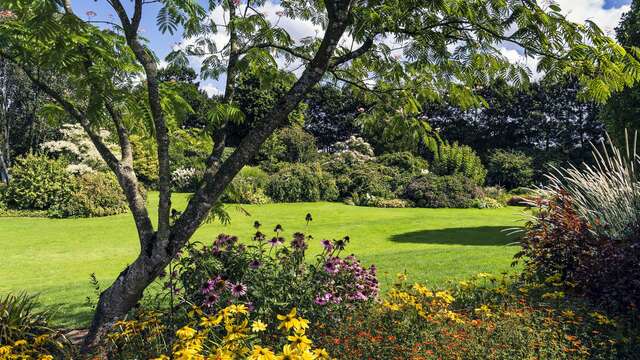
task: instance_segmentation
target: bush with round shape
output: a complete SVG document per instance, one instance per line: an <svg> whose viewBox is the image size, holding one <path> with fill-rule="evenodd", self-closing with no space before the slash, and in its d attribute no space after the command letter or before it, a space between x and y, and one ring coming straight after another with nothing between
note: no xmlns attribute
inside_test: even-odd
<svg viewBox="0 0 640 360"><path fill-rule="evenodd" d="M390 153L381 155L377 158L378 162L386 166L390 167L394 167L406 172L414 173L418 173L424 170L428 170L428 164L426 160L407 151L402 152Z"/></svg>
<svg viewBox="0 0 640 360"><path fill-rule="evenodd" d="M250 166L245 166L234 178L223 194L222 201L231 203L250 204L262 204L270 202L271 200L266 194L266 189L269 182L269 175L259 168Z"/></svg>
<svg viewBox="0 0 640 360"><path fill-rule="evenodd" d="M493 209L505 207L502 203L495 199L491 197L481 197L483 198L474 199L471 204L471 207L481 209Z"/></svg>
<svg viewBox="0 0 640 360"><path fill-rule="evenodd" d="M488 171L487 178L487 182L492 185L498 185L506 187L508 189L531 186L534 174L532 158L521 152L501 150L496 150L489 156L487 164Z"/></svg>
<svg viewBox="0 0 640 360"><path fill-rule="evenodd" d="M259 157L261 161L273 164L279 162L297 162L301 163L312 162L317 158L318 154L315 138L309 133L299 126L293 126L284 128L278 130L267 139L260 149Z"/></svg>
<svg viewBox="0 0 640 360"><path fill-rule="evenodd" d="M481 191L472 180L459 175L437 176L432 174L417 176L406 188L404 192L404 197L414 202L417 207L434 208L467 208L472 206L473 201L482 195Z"/></svg>
<svg viewBox="0 0 640 360"><path fill-rule="evenodd" d="M435 153L433 161L431 163L430 170L434 173L441 176L450 175L455 175L459 174L472 180L477 185L484 185L487 172L480 159L471 147L464 145L455 144L444 144L441 145Z"/></svg>
<svg viewBox="0 0 640 360"><path fill-rule="evenodd" d="M97 217L114 215L126 212L128 209L127 201L117 180L112 173L96 172L94 173L86 173L76 178L76 185L75 190L66 201L56 204L49 209L49 216L65 218L68 217Z"/></svg>
<svg viewBox="0 0 640 360"><path fill-rule="evenodd" d="M66 170L67 164L60 160L55 160L42 155L30 154L21 158L17 158L12 168L12 179L6 190L5 196L7 204L9 207L21 210L47 210L56 204L60 204L69 199L75 190L76 186L74 179Z"/></svg>
<svg viewBox="0 0 640 360"><path fill-rule="evenodd" d="M323 171L319 164L308 164L295 163L291 164L283 164L275 174L271 175L267 189L267 195L277 202L310 202L323 200L326 201L332 201L338 199L338 192L335 181L331 175Z"/></svg>

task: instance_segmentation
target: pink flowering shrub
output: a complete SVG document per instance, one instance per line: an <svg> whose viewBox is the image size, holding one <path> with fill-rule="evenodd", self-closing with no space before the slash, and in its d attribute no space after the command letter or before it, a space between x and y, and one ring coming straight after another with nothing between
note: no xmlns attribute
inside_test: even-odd
<svg viewBox="0 0 640 360"><path fill-rule="evenodd" d="M322 240L323 251L312 261L305 257L309 242L314 238L296 232L290 242L282 236L282 228L279 224L274 230L274 235L270 237L260 231L260 224L256 222L256 232L251 242L242 243L236 236L221 234L209 244L192 243L176 262L165 285L167 291L178 304L187 311L194 305L212 313L231 304L245 304L261 318L270 319L295 305L301 314L313 321L331 322L340 320L349 312L361 306L369 304L378 296L379 289L375 266L364 267L354 255L342 256L349 241L348 237L336 240Z"/></svg>

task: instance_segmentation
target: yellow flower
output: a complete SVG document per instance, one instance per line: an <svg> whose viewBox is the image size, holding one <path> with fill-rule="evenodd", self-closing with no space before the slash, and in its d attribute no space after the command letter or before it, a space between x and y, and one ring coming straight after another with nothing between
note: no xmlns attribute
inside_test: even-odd
<svg viewBox="0 0 640 360"><path fill-rule="evenodd" d="M297 354L296 349L292 348L290 344L287 344L283 346L283 348L282 353L276 358L279 360L292 360L297 359Z"/></svg>
<svg viewBox="0 0 640 360"><path fill-rule="evenodd" d="M310 347L311 343L312 344L311 340L306 337L303 333L296 333L293 335L291 335L286 338L297 348L304 351L305 350Z"/></svg>
<svg viewBox="0 0 640 360"><path fill-rule="evenodd" d="M252 322L252 332L259 332L264 331L267 329L267 325L260 320L257 320Z"/></svg>
<svg viewBox="0 0 640 360"><path fill-rule="evenodd" d="M313 350L313 354L315 355L316 359L320 359L322 360L326 359L330 359L330 357L328 353L324 348L319 348L321 349L317 349Z"/></svg>
<svg viewBox="0 0 640 360"><path fill-rule="evenodd" d="M160 355L159 357L151 359L152 360L169 360L170 358L166 355Z"/></svg>
<svg viewBox="0 0 640 360"><path fill-rule="evenodd" d="M18 340L14 343L14 347L19 347L27 345L27 341L25 340Z"/></svg>
<svg viewBox="0 0 640 360"><path fill-rule="evenodd" d="M402 282L401 283L406 281L408 277L407 276L405 273L398 273L396 275L398 282Z"/></svg>
<svg viewBox="0 0 640 360"><path fill-rule="evenodd" d="M231 305L227 308L229 308L230 313L235 314L248 314L248 308L246 305L242 304L237 305L233 304L235 305Z"/></svg>
<svg viewBox="0 0 640 360"><path fill-rule="evenodd" d="M475 308L474 310L475 312L484 316L491 316L492 313L490 307L485 304L484 304L479 307L481 308Z"/></svg>
<svg viewBox="0 0 640 360"><path fill-rule="evenodd" d="M399 311L401 308L402 307L398 304L391 303L386 300L383 301L383 306L387 308L392 311Z"/></svg>
<svg viewBox="0 0 640 360"><path fill-rule="evenodd" d="M254 345L253 350L249 358L249 359L254 360L277 360L277 358L273 352L268 348L264 348L258 345Z"/></svg>
<svg viewBox="0 0 640 360"><path fill-rule="evenodd" d="M55 358L51 355L40 355L38 358L38 360L52 360Z"/></svg>
<svg viewBox="0 0 640 360"><path fill-rule="evenodd" d="M4 346L1 346L0 349L0 355L9 355L12 351L12 346L8 345Z"/></svg>
<svg viewBox="0 0 640 360"><path fill-rule="evenodd" d="M195 329L188 327L190 326L186 326L176 331L176 335L182 340L185 340L193 338L197 332Z"/></svg>
<svg viewBox="0 0 640 360"><path fill-rule="evenodd" d="M223 318L223 316L222 315L218 315L216 316L202 317L201 319L200 326L205 327L203 328L213 327L218 325L222 322Z"/></svg>
<svg viewBox="0 0 640 360"><path fill-rule="evenodd" d="M491 277L491 274L484 272L482 272L475 275L479 278L486 278Z"/></svg>
<svg viewBox="0 0 640 360"><path fill-rule="evenodd" d="M281 322L281 323L278 327L278 329L285 328L288 332L291 328L298 327L299 325L299 321L296 317L297 310L294 306L288 315L277 315L278 320L282 321Z"/></svg>
<svg viewBox="0 0 640 360"><path fill-rule="evenodd" d="M452 304L455 299L446 291L437 291L434 296L440 299L447 304Z"/></svg>
<svg viewBox="0 0 640 360"><path fill-rule="evenodd" d="M309 320L299 317L297 319L298 323L296 327L295 325L295 330L297 331L304 332L304 330L309 328Z"/></svg>

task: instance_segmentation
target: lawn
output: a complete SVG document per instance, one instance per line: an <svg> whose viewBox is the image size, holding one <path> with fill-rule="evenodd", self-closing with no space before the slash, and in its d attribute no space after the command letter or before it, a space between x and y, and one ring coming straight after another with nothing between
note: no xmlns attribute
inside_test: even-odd
<svg viewBox="0 0 640 360"><path fill-rule="evenodd" d="M311 254L320 250L319 240L323 238L338 238L349 234L351 241L348 251L356 254L367 264L376 263L381 281L388 284L398 272L407 271L413 280L439 285L450 279L459 279L481 272L498 272L509 270L513 255L519 248L509 244L516 240L504 230L520 225L524 216L520 208L486 209L386 209L349 206L337 203L298 203L293 204L243 205L249 216L232 204L227 207L232 219L231 224L225 226L218 223L205 224L194 236L195 240L207 242L220 232L238 235L243 239L249 239L254 221L259 220L263 225L263 232L270 232L277 223L283 224L286 237L297 231L313 234L315 240L309 249ZM0 264L0 296L10 291L26 290L40 293L42 303L56 309L56 322L70 326L84 326L90 315L90 309L83 305L87 296L93 296L88 276L94 272L103 286L107 286L124 266L135 258L138 246L134 226L129 214L103 218L77 219L15 218L0 218L0 246L2 257ZM186 195L174 195L174 206L178 208L185 206ZM313 220L307 228L305 221L306 213L313 214ZM156 202L157 194L150 194L150 202Z"/></svg>

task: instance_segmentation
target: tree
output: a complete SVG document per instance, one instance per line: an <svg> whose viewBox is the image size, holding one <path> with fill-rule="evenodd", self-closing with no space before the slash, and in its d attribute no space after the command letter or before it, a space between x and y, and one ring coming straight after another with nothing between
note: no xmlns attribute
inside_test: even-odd
<svg viewBox="0 0 640 360"><path fill-rule="evenodd" d="M520 66L511 64L499 53L499 44L510 41L540 59L540 68L550 77L561 77L568 73L578 75L587 95L603 101L613 92L633 83L640 75L640 65L633 56L602 33L594 23L583 26L568 22L553 4L546 10L529 0L426 1L422 0L327 0L321 1L283 0L281 16L305 19L323 27L323 36L295 42L278 23L272 24L257 9L264 1L210 0L209 9L220 7L225 11L225 24L213 23L199 3L189 0L163 0L157 17L160 30L173 32L181 28L194 43L167 56L169 63L185 63L188 55L203 56L202 77L226 76L224 94L220 102L210 113L213 149L207 160L202 183L190 199L185 210L176 218L171 218L171 200L168 120L179 115L179 102L159 83L157 58L139 35L140 22L146 14L145 0L133 0L129 14L121 0L106 0L117 15L118 23L101 29L74 14L71 0L4 0L0 27L0 56L18 65L34 83L54 101L51 107L65 113L81 124L117 178L126 196L139 235L140 251L137 257L100 296L92 323L84 343L85 351L94 350L112 324L127 313L141 298L145 289L165 268L215 208L222 193L240 169L256 155L261 145L275 130L288 122L289 117L310 90L324 79L337 81L377 100L365 115L379 115L393 105L392 122L409 121L419 113L421 103L444 98L468 106L482 102L481 96L473 91L478 86L502 77L515 84L528 82L528 72ZM300 64L302 70L287 91L279 97L262 122L248 132L231 155L223 161L228 123L240 123L245 117L234 101L237 81L242 72L251 71L267 80L278 75L276 57ZM159 194L157 226L151 221L132 164L132 154L129 136L135 117L131 116L127 103L134 94L133 86L139 74L143 74L148 119L152 125L158 153ZM98 124L110 124L118 137L121 155L117 156L108 149L95 131ZM38 77L35 66L62 73L72 86L62 90ZM211 39L219 28L226 32L230 40L219 49Z"/></svg>
<svg viewBox="0 0 640 360"><path fill-rule="evenodd" d="M603 108L600 116L602 120L606 125L609 132L614 141L620 146L624 147L625 135L625 131L633 132L640 130L640 106L638 106L640 99L640 87L636 85L625 89L611 97ZM626 46L640 46L640 1L633 0L630 10L622 16L621 21L616 29L616 36L621 45Z"/></svg>
<svg viewBox="0 0 640 360"><path fill-rule="evenodd" d="M522 151L533 157L538 171L536 180L541 181L549 163L556 165L569 163L579 164L591 157L591 143L596 143L604 137L604 127L598 118L599 107L597 103L579 100L580 87L575 78L561 83L552 83L545 81L533 84L525 89L514 89L504 83L495 83L481 90L481 94L487 102L487 106L480 109L463 109L445 104L439 104L425 107L425 115L444 138L450 141L455 141L471 146L486 161L494 149Z"/></svg>

